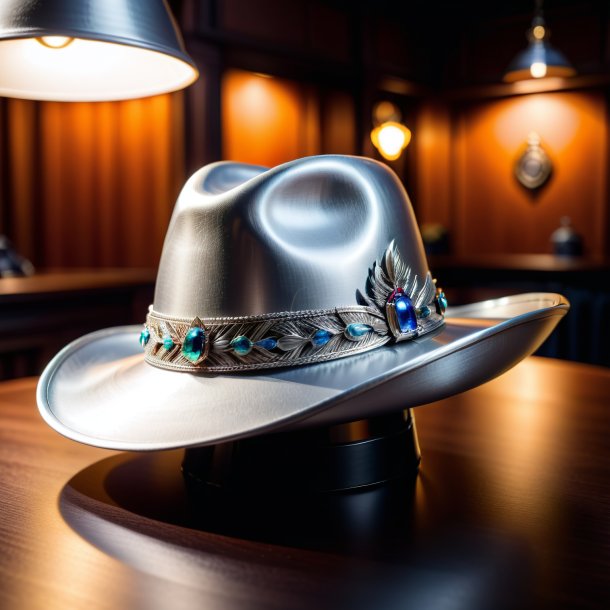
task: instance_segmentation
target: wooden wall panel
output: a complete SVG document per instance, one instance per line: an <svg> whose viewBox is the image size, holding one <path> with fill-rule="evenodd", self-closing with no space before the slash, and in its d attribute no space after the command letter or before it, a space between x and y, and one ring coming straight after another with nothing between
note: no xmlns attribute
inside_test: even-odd
<svg viewBox="0 0 610 610"><path fill-rule="evenodd" d="M228 70L223 77L221 94L222 106L222 141L223 159L271 167L301 157L319 153L319 117L309 87L288 80L268 77L240 70Z"/></svg>
<svg viewBox="0 0 610 610"><path fill-rule="evenodd" d="M463 105L455 110L450 171L443 171L442 157L437 165L439 180L451 185L451 214L446 214L444 190L431 182L434 171L432 151L444 148L442 141L427 152L419 145L422 156L419 166L423 173L423 219L448 224L452 235L454 253L460 255L508 253L545 253L551 251L549 237L564 215L571 217L575 229L584 236L586 255L602 255L606 252L608 139L605 96L601 92L562 92L522 96ZM533 131L538 133L554 167L552 178L539 192L533 193L523 188L514 177L514 164L524 150L528 134Z"/></svg>
<svg viewBox="0 0 610 610"><path fill-rule="evenodd" d="M156 266L173 205L185 178L184 173L182 93L122 102L80 103L31 102L13 99L4 101L8 118L6 130L0 136L8 141L8 160L6 166L9 200L3 204L10 206L9 223L4 229L19 250L39 267Z"/></svg>

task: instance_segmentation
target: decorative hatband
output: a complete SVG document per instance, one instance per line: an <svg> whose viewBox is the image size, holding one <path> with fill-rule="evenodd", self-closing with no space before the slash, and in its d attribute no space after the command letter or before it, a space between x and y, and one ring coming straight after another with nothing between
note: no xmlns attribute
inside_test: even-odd
<svg viewBox="0 0 610 610"><path fill-rule="evenodd" d="M226 372L291 366L326 361L367 351L388 343L412 339L428 334L443 325L447 300L442 290L437 289L430 273L421 280L402 260L393 240L380 262L376 262L370 270L365 293L357 292L359 304L331 309L273 313L254 316L178 318L155 312L151 304L140 338L147 362L161 368L193 372Z"/></svg>

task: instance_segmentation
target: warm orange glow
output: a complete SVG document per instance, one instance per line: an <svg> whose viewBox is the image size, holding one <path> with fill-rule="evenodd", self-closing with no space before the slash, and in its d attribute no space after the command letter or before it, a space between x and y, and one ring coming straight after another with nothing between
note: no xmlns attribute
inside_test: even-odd
<svg viewBox="0 0 610 610"><path fill-rule="evenodd" d="M475 104L464 110L458 122L454 144L453 172L455 193L453 231L455 252L459 254L512 253L546 253L550 251L549 235L558 227L561 216L570 216L579 232L586 236L586 248L591 253L603 253L605 248L607 169L607 129L604 93L580 92L556 92L515 97ZM514 176L514 165L526 145L530 132L536 132L553 164L552 178L535 197L523 189Z"/></svg>
<svg viewBox="0 0 610 610"><path fill-rule="evenodd" d="M310 96L298 83L244 71L232 70L227 72L222 81L222 146L224 159L262 165L271 167L290 160L318 152L319 141L318 136L317 113L312 112Z"/></svg>
<svg viewBox="0 0 610 610"><path fill-rule="evenodd" d="M2 68L2 84L0 88L0 95L24 99L59 101L104 101L145 97L183 88L196 80L198 73L191 65L177 58L158 52L133 46L90 40L57 36L41 37L0 41L0 64Z"/></svg>
<svg viewBox="0 0 610 610"><path fill-rule="evenodd" d="M390 160L397 160L408 145L411 139L411 132L404 125L392 121L388 121L377 127L371 133L371 139L374 145L385 159Z"/></svg>

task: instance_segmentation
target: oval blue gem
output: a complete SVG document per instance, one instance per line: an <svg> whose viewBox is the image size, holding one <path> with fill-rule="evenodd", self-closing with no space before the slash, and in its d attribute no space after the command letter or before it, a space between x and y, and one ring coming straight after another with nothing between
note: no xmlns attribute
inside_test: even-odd
<svg viewBox="0 0 610 610"><path fill-rule="evenodd" d="M394 302L396 316L401 333L405 333L416 330L418 325L417 322L416 313L411 300L406 294L399 294L395 297Z"/></svg>
<svg viewBox="0 0 610 610"><path fill-rule="evenodd" d="M167 350L171 350L174 346L174 342L172 338L169 334L167 334L163 336L163 347Z"/></svg>
<svg viewBox="0 0 610 610"><path fill-rule="evenodd" d="M316 346L320 346L325 345L329 341L332 336L330 332L322 329L316 331L311 339L312 344Z"/></svg>
<svg viewBox="0 0 610 610"><path fill-rule="evenodd" d="M193 362L196 362L200 358L204 351L205 343L205 334L204 329L197 327L191 329L186 333L182 347L182 354L188 359Z"/></svg>
<svg viewBox="0 0 610 610"><path fill-rule="evenodd" d="M264 349L270 351L276 348L277 346L277 341L275 338L269 337L264 339L263 339L256 342L255 345Z"/></svg>
<svg viewBox="0 0 610 610"><path fill-rule="evenodd" d="M363 323L352 323L346 326L346 332L350 337L358 339L372 331L373 329L371 326Z"/></svg>
<svg viewBox="0 0 610 610"><path fill-rule="evenodd" d="M243 336L237 336L231 341L230 345L234 352L240 356L244 356L250 353L253 345L251 341L247 337Z"/></svg>
<svg viewBox="0 0 610 610"><path fill-rule="evenodd" d="M149 328L144 328L141 333L140 336L139 340L140 344L143 348L146 346L149 341L150 337L150 333L148 329Z"/></svg>

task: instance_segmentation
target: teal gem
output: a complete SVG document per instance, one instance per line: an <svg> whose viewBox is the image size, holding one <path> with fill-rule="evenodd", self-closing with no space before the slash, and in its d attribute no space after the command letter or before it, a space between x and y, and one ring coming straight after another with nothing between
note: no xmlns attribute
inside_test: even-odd
<svg viewBox="0 0 610 610"><path fill-rule="evenodd" d="M192 362L197 362L201 357L204 352L205 344L205 333L203 329L199 327L193 327L186 333L182 347L182 353L186 358Z"/></svg>
<svg viewBox="0 0 610 610"><path fill-rule="evenodd" d="M277 341L275 338L269 337L264 339L263 339L256 342L255 345L264 349L270 351L276 348L277 346Z"/></svg>
<svg viewBox="0 0 610 610"><path fill-rule="evenodd" d="M139 341L143 349L146 346L149 341L150 337L150 333L148 329L148 328L145 327L140 334Z"/></svg>
<svg viewBox="0 0 610 610"><path fill-rule="evenodd" d="M443 315L448 305L448 302L445 293L441 290L437 295L435 300L436 310L439 315Z"/></svg>
<svg viewBox="0 0 610 610"><path fill-rule="evenodd" d="M351 337L355 339L359 339L373 330L372 326L362 323L352 323L347 325L346 330L347 334Z"/></svg>
<svg viewBox="0 0 610 610"><path fill-rule="evenodd" d="M174 346L174 342L172 338L169 334L165 334L163 337L163 347L167 350L171 350Z"/></svg>
<svg viewBox="0 0 610 610"><path fill-rule="evenodd" d="M330 332L326 330L321 329L316 331L311 339L312 344L315 346L320 346L325 345L329 341L332 336Z"/></svg>
<svg viewBox="0 0 610 610"><path fill-rule="evenodd" d="M430 307L426 306L422 306L417 313L423 320L431 315L431 311Z"/></svg>
<svg viewBox="0 0 610 610"><path fill-rule="evenodd" d="M241 356L245 356L250 353L253 345L251 341L247 337L243 336L237 336L231 341L230 345L233 350L237 355Z"/></svg>

